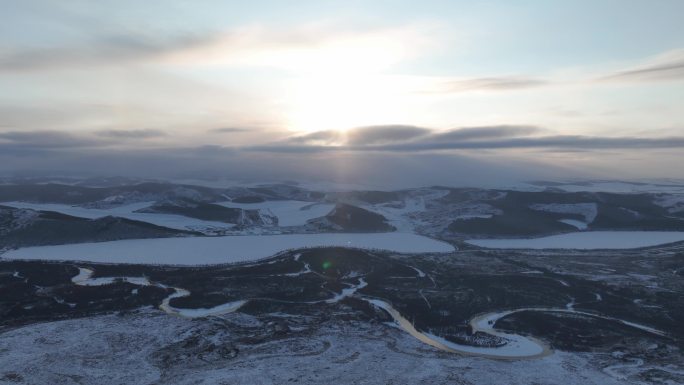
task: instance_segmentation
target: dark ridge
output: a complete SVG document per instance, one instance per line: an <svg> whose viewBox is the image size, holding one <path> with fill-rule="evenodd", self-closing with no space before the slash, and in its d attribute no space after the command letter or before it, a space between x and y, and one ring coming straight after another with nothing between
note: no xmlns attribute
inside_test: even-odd
<svg viewBox="0 0 684 385"><path fill-rule="evenodd" d="M347 204L338 204L332 212L325 217L328 221L341 228L344 231L357 232L385 232L395 230L395 228L387 223L387 219L381 215L358 207Z"/></svg>
<svg viewBox="0 0 684 385"><path fill-rule="evenodd" d="M185 201L159 203L144 209L137 210L136 212L147 213L154 213L175 214L197 219L229 223L239 223L243 211L242 209L225 207L217 204L197 202Z"/></svg>
<svg viewBox="0 0 684 385"><path fill-rule="evenodd" d="M237 203L248 204L265 202L266 201L263 197L257 196L240 196L233 199L232 198L232 202Z"/></svg>

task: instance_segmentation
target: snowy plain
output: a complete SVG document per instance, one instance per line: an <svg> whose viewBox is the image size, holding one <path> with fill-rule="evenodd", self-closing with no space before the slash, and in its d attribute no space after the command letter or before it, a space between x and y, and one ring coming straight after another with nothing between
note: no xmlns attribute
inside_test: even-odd
<svg viewBox="0 0 684 385"><path fill-rule="evenodd" d="M199 237L124 240L118 241L50 246L27 247L8 251L1 258L14 259L66 260L112 263L194 265L233 263L262 259L290 249L333 246L383 250L400 253L442 253L454 251L454 247L447 243L415 234L405 233L339 234L302 234L243 236Z"/></svg>
<svg viewBox="0 0 684 385"><path fill-rule="evenodd" d="M627 249L647 247L676 242L684 241L684 232L650 231L588 231L563 234L537 238L525 239L475 239L467 240L466 243L486 248L505 249L610 249Z"/></svg>

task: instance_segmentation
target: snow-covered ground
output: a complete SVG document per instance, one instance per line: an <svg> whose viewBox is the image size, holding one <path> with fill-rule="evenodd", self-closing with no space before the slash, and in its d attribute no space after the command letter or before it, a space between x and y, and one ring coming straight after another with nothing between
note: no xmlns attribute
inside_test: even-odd
<svg viewBox="0 0 684 385"><path fill-rule="evenodd" d="M266 201L258 203L247 203L219 202L218 204L226 207L252 210L257 209L269 216L277 216L279 226L298 226L305 225L307 221L327 215L334 208L334 204L326 204L311 202L286 200L284 201Z"/></svg>
<svg viewBox="0 0 684 385"><path fill-rule="evenodd" d="M311 247L335 246L385 250L400 253L453 252L455 247L444 242L411 233L373 233L371 234L303 234L244 236L198 237L126 240L107 242L31 247L12 250L2 254L2 258L15 259L69 260L109 263L171 264L186 265L215 264L241 262L266 258L284 250Z"/></svg>
<svg viewBox="0 0 684 385"><path fill-rule="evenodd" d="M624 384L625 380L604 372L597 362L601 354L561 352L535 360L505 362L446 353L426 346L399 329L371 323L330 321L316 326L303 325L305 333L290 332L275 339L239 338L248 333L261 333L266 327L266 320L240 313L220 316L222 322L212 326L212 321L200 321L168 316L156 310L144 310L126 315L106 315L30 325L0 334L0 375L19 377L27 384L279 384L287 383L310 384L563 384L571 385ZM215 342L217 348L236 346L240 352L233 358L219 358L208 351L198 357L192 347L183 347L183 341L191 341L196 336ZM285 322L300 322L288 317Z"/></svg>
<svg viewBox="0 0 684 385"><path fill-rule="evenodd" d="M52 211L83 218L94 219L110 216L120 217L145 222L164 227L183 230L195 230L200 231L210 229L229 229L235 225L221 222L200 220L179 215L158 213L138 213L134 211L151 206L155 202L141 202L123 205L105 209L88 208L63 204L39 203L20 202L14 201L12 202L1 202L0 205L18 208L47 211Z"/></svg>
<svg viewBox="0 0 684 385"><path fill-rule="evenodd" d="M488 248L505 249L509 248L514 249L628 249L653 246L675 242L684 241L684 232L648 231L590 231L564 234L530 239L474 239L465 241L473 245Z"/></svg>

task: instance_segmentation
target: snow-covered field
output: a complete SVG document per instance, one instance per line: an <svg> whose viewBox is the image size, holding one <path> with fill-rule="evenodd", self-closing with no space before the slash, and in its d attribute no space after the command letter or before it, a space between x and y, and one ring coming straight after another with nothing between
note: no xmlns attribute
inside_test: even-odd
<svg viewBox="0 0 684 385"><path fill-rule="evenodd" d="M489 248L505 249L509 248L514 249L628 249L653 246L675 242L684 241L684 232L646 231L594 231L592 232L584 232L570 233L530 239L474 239L465 241L472 245Z"/></svg>
<svg viewBox="0 0 684 385"><path fill-rule="evenodd" d="M374 233L372 234L301 234L246 236L194 237L130 240L50 246L28 247L6 252L2 257L13 259L70 260L113 263L166 264L191 265L231 263L261 259L271 256L285 250L309 247L338 246L368 249L380 249L400 253L454 252L454 247L450 244L415 234L405 233Z"/></svg>
<svg viewBox="0 0 684 385"><path fill-rule="evenodd" d="M235 225L222 222L208 221L186 217L180 215L157 213L136 213L135 211L151 206L155 202L141 202L104 209L87 208L83 207L64 204L36 203L22 202L12 201L14 202L1 202L0 205L18 208L47 211L52 211L82 218L95 219L110 216L120 217L145 222L164 227L183 230L229 229Z"/></svg>
<svg viewBox="0 0 684 385"><path fill-rule="evenodd" d="M309 220L327 215L334 208L334 204L325 204L312 202L285 200L287 201L266 201L258 203L246 203L220 202L216 204L231 208L237 208L251 210L257 209L269 215L278 217L278 222L279 226L297 226L304 225Z"/></svg>

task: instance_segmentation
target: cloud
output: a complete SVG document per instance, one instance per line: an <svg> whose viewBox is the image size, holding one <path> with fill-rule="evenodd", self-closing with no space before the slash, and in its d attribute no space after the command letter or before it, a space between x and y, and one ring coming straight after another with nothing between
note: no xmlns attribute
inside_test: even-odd
<svg viewBox="0 0 684 385"><path fill-rule="evenodd" d="M639 137L609 137L566 135L538 135L547 131L539 127L526 125L500 125L496 126L469 127L438 132L424 128L409 126L385 126L376 133L370 128L365 128L359 132L365 135L360 135L351 140L337 142L345 133L333 131L321 131L298 137L292 138L288 141L269 145L253 146L244 148L251 151L291 153L341 152L424 152L454 150L485 150L526 149L571 151L649 149L684 148L684 137L663 137L659 138ZM405 135L394 135L394 130L388 127L414 128Z"/></svg>
<svg viewBox="0 0 684 385"><path fill-rule="evenodd" d="M212 145L190 147L128 148L105 145L109 143L53 131L0 133L0 174L29 173L47 175L121 175L147 177L219 177L237 180L282 180L284 176L303 181L316 180L373 185L382 188L428 185L500 184L509 181L572 176L570 168L578 167L577 176L591 175L606 164L628 176L635 166L645 175L663 174L663 164L681 161L684 137L665 138L557 136L524 136L504 137L513 134L514 129L502 133L499 137L461 135L447 139L439 133L423 135L388 144L327 146L283 142L269 146L227 147ZM584 151L580 157L566 155L571 151ZM616 177L617 173L596 175ZM626 157L631 159L629 165L624 164ZM675 174L684 176L680 170L674 170ZM519 151L485 151L498 149Z"/></svg>
<svg viewBox="0 0 684 385"><path fill-rule="evenodd" d="M94 36L89 42L78 45L69 45L48 47L39 49L7 49L0 53L0 70L17 72L61 68L85 67L95 65L118 65L128 62L149 60L170 53L189 49L195 46L207 44L212 40L213 36L196 36L188 35L162 39L135 34L137 35L122 35Z"/></svg>
<svg viewBox="0 0 684 385"><path fill-rule="evenodd" d="M118 66L124 64L153 63L168 66L205 66L272 67L297 71L328 71L333 70L364 71L384 69L405 59L413 57L420 51L435 44L434 35L435 25L412 24L391 28L371 28L349 29L336 24L319 22L281 28L250 25L233 28L229 30L206 32L200 34L180 33L168 36L139 33L99 33L90 29L88 39L83 42L68 41L47 46L29 48L21 45L4 47L0 52L0 71L16 72L101 66Z"/></svg>
<svg viewBox="0 0 684 385"><path fill-rule="evenodd" d="M443 150L469 150L492 149L550 149L577 150L646 149L675 148L684 148L684 137L656 138L624 137L606 137L559 135L525 138L511 138L488 140L445 141L430 141L400 144L371 148L375 150L409 152Z"/></svg>
<svg viewBox="0 0 684 385"><path fill-rule="evenodd" d="M0 141L5 149L15 148L16 149L27 149L34 148L51 149L98 146L106 143L101 140L94 139L83 136L76 136L63 131L47 130L41 131L14 131L0 132Z"/></svg>
<svg viewBox="0 0 684 385"><path fill-rule="evenodd" d="M647 61L643 64L630 69L620 71L601 77L598 81L611 81L615 82L620 81L632 82L649 81L659 81L680 80L684 79L684 49L678 49L663 53Z"/></svg>
<svg viewBox="0 0 684 385"><path fill-rule="evenodd" d="M509 125L470 127L441 131L410 125L377 125L354 128L346 131L326 130L289 138L286 142L305 145L322 146L340 145L365 147L375 145L383 145L407 142L425 141L444 142L462 141L486 138L499 138L523 136L541 132L540 128L533 126Z"/></svg>
<svg viewBox="0 0 684 385"><path fill-rule="evenodd" d="M491 126L469 127L454 129L436 134L428 139L437 142L450 142L465 141L489 138L506 138L531 135L543 131L539 127L527 125L498 125L496 126Z"/></svg>
<svg viewBox="0 0 684 385"><path fill-rule="evenodd" d="M523 77L483 77L485 78L462 79L449 81L443 84L436 92L443 92L447 93L454 92L481 91L500 91L519 90L539 87L549 85L548 81L539 79Z"/></svg>
<svg viewBox="0 0 684 385"><path fill-rule="evenodd" d="M415 153L420 152L449 151L525 149L574 151L684 148L684 137L613 137L562 135L539 135L549 132L536 126L522 125L509 125L470 127L441 131L409 125L383 125L354 128L347 131L321 131L264 145L231 146L209 145L195 147L205 155L247 152L294 153L373 152ZM36 131L12 131L0 132L0 143L3 151L31 154L35 150L47 151L67 150L75 148L98 151L129 139L143 139L167 136L164 132L156 130L114 130L98 131L93 134L82 133L76 134L54 130ZM176 152L176 147L162 147L159 151Z"/></svg>
<svg viewBox="0 0 684 385"><path fill-rule="evenodd" d="M209 132L214 133L220 134L233 133L240 133L253 131L253 129L236 127L220 127L222 128L218 128L210 129Z"/></svg>
<svg viewBox="0 0 684 385"><path fill-rule="evenodd" d="M349 26L328 22L315 22L286 27L268 27L256 24L242 26L218 33L203 44L197 44L188 48L171 53L163 58L163 63L174 65L268 67L309 74L322 72L329 73L366 73L384 70L404 60L416 57L419 53L429 50L440 44L442 26L437 23L416 23L390 27L349 28Z"/></svg>
<svg viewBox="0 0 684 385"><path fill-rule="evenodd" d="M162 137L167 135L164 131L152 129L139 129L137 130L104 130L96 132L98 136L111 138L122 139L142 139Z"/></svg>
<svg viewBox="0 0 684 385"><path fill-rule="evenodd" d="M342 144L344 140L344 136L343 136L341 131L331 130L323 130L307 134L291 137L286 140L286 142L291 143L305 144L312 145L318 144L323 145L327 145Z"/></svg>
<svg viewBox="0 0 684 385"><path fill-rule="evenodd" d="M401 142L430 134L433 131L427 128L408 125L376 125L353 128L345 131L329 130L319 131L304 135L292 137L286 141L293 143L317 145L351 145L356 146L375 145Z"/></svg>
<svg viewBox="0 0 684 385"><path fill-rule="evenodd" d="M369 126L352 129L347 132L347 144L352 145L373 145L400 142L417 138L429 134L432 130L420 127L407 125L379 125L377 126Z"/></svg>
<svg viewBox="0 0 684 385"><path fill-rule="evenodd" d="M483 185L487 183L495 184L510 181L549 177L557 169L548 165L532 165L524 161L502 160L492 156L485 160L474 156L451 154L413 154L409 156L396 153L314 153L305 157L297 154L266 153L236 150L212 146L160 150L154 149L119 150L108 149L69 151L50 151L43 149L31 150L31 156L25 151L21 154L6 151L0 143L0 175L41 175L92 176L125 175L129 177L146 177L179 179L217 178L247 181L278 181L286 179L294 179L301 182L314 181L324 181L367 186L374 189L399 188L435 185Z"/></svg>

